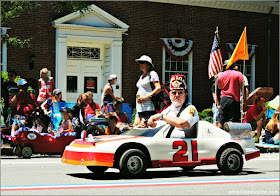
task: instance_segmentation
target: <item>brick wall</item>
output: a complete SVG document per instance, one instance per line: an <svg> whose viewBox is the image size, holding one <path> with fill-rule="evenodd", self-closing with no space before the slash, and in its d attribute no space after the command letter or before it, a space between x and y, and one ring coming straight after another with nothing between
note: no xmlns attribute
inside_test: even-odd
<svg viewBox="0 0 280 196"><path fill-rule="evenodd" d="M228 51L226 44L227 42L237 43L245 25L247 28L248 44L258 45L256 52L256 88L260 86L267 86L268 77L267 70L267 63L268 57L267 53L268 47L267 41L268 15L265 14L199 7L147 2L120 2L116 1L110 2L105 2L96 1L94 4L129 25L128 35L123 35L123 95L126 101L134 105L135 103L135 96L137 89L135 85L138 80L141 72L134 60L145 53L151 56L155 65L155 69L161 77L162 73L162 45L159 38L166 37L181 37L187 39L191 39L195 41L195 46L193 50L193 104L200 110L210 107L212 102L211 89L212 81L208 79L208 67L209 55L212 45L215 30L217 25L219 26L219 33L221 40L221 47L225 61ZM33 77L38 79L40 69L46 66L50 68L54 77L55 53L55 30L51 24L52 19L51 4L46 2L44 8L38 12L15 19L12 24L7 26L12 27L12 34L26 38L33 37L32 48L22 50L9 47L8 52L8 69L15 68L18 70L19 74L25 77ZM271 85L277 94L279 91L279 20L278 15L271 15ZM36 64L33 70L28 70L28 59L31 54L36 54Z"/></svg>

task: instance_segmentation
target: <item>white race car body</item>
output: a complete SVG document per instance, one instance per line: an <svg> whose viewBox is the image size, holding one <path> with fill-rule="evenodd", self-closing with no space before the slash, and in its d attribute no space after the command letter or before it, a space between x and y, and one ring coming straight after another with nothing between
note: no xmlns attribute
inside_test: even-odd
<svg viewBox="0 0 280 196"><path fill-rule="evenodd" d="M260 156L260 151L255 147L254 140L248 131L243 133L237 137L205 121L200 121L196 124L196 128L190 131L194 132L194 137L190 138L165 138L171 126L167 124L157 129L139 129L131 130L126 133L120 135L96 136L92 139L78 140L73 141L70 145L66 147L61 161L68 164L88 166L102 166L119 168L120 159L126 150L133 149L137 149L143 152L147 158L147 167L182 167L204 165L217 164L219 157L224 150L230 148L236 149L245 156L246 160L248 160ZM136 136L127 135L131 133ZM234 154L231 158L235 158Z"/></svg>

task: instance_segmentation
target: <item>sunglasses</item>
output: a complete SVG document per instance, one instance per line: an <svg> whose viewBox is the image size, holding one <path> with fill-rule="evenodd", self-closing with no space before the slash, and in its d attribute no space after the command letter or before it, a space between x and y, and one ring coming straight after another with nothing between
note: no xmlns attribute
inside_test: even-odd
<svg viewBox="0 0 280 196"><path fill-rule="evenodd" d="M144 61L139 61L139 64L146 64L146 62Z"/></svg>
<svg viewBox="0 0 280 196"><path fill-rule="evenodd" d="M176 94L180 96L183 95L183 91L179 91L179 92L174 91L170 93L175 96Z"/></svg>

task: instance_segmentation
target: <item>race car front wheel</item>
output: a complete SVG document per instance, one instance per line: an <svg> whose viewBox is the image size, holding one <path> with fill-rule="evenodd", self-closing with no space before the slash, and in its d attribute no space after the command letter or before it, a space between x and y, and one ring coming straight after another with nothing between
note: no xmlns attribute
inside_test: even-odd
<svg viewBox="0 0 280 196"><path fill-rule="evenodd" d="M145 154L141 151L137 149L131 149L124 152L120 159L119 166L120 172L123 177L128 178L135 178L143 176L145 174L147 167L147 158Z"/></svg>
<svg viewBox="0 0 280 196"><path fill-rule="evenodd" d="M92 172L97 174L101 174L105 172L108 168L109 167L103 166L87 166L88 169Z"/></svg>
<svg viewBox="0 0 280 196"><path fill-rule="evenodd" d="M238 149L232 148L227 148L229 149L225 149L221 154L218 161L217 162L218 167L223 174L230 175L235 175L241 172L243 167L243 158L241 153Z"/></svg>

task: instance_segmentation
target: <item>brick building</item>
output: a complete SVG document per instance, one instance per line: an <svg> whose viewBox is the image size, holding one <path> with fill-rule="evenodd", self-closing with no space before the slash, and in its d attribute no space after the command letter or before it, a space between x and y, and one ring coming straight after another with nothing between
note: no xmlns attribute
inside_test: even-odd
<svg viewBox="0 0 280 196"><path fill-rule="evenodd" d="M31 80L38 80L40 68L48 67L56 82L56 86L62 90L64 98L68 101L75 101L78 94L91 89L95 94L94 99L100 104L101 91L109 75L113 73L118 74L119 88L114 87L117 96L122 96L128 102L135 106L136 83L142 73L134 60L144 54L148 54L153 60L156 70L163 81L168 81L169 75L177 72L184 73L188 77L189 99L199 110L210 107L212 103L211 89L212 81L208 77L208 63L215 30L219 25L220 44L224 60L229 58L245 26L247 26L247 37L249 46L250 60L246 61L246 74L249 80L250 91L262 86L270 86L274 88L275 95L279 93L279 15L278 2L257 2L250 4L217 1L209 2L192 1L188 2L177 1L170 3L150 1L136 2L130 1L126 2L114 1L96 1L89 12L81 16L75 13L56 18L52 10L53 2L41 2L43 6L38 11L17 17L7 26L11 28L10 36L19 36L23 38L32 38L32 47L23 49L8 46L7 57L7 70L14 69L23 77ZM163 46L161 38L175 39L180 38L188 44L193 44L184 60L173 60ZM35 56L34 68L30 68L31 56Z"/></svg>

